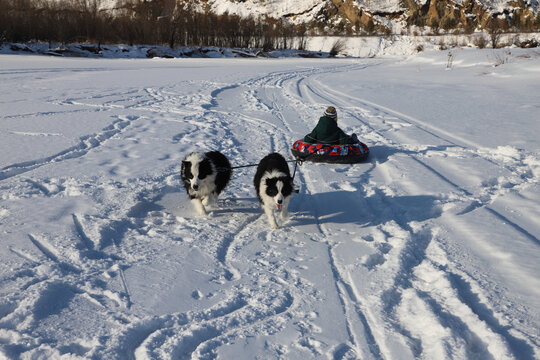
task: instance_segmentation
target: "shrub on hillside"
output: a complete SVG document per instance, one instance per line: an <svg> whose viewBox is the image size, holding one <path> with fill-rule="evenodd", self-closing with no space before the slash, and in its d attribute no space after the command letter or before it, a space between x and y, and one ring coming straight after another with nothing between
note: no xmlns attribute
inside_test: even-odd
<svg viewBox="0 0 540 360"><path fill-rule="evenodd" d="M346 45L344 40L342 39L337 39L333 44L330 50L329 55L333 57L337 56L340 53L344 50Z"/></svg>
<svg viewBox="0 0 540 360"><path fill-rule="evenodd" d="M486 48L487 45L487 41L483 34L480 34L474 38L473 44L480 49L482 49Z"/></svg>

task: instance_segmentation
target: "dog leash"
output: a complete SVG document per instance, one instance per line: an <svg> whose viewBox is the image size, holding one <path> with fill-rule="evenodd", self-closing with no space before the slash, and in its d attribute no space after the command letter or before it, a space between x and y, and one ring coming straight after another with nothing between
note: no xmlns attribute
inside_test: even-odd
<svg viewBox="0 0 540 360"><path fill-rule="evenodd" d="M295 164L293 173L292 177L293 182L294 180L298 165L303 165L304 161L305 160L300 159L296 159L294 160L290 160L286 162L294 162Z"/></svg>
<svg viewBox="0 0 540 360"><path fill-rule="evenodd" d="M258 165L259 164L247 164L249 165L244 165L236 166L228 168L219 168L224 170L221 171L226 171L230 169L233 170L231 169L236 169L250 167L254 167Z"/></svg>
<svg viewBox="0 0 540 360"><path fill-rule="evenodd" d="M229 168L220 167L218 168L217 169L218 172L222 172L230 170L242 168L253 167L258 166L258 164L249 164L245 165L233 166ZM303 164L304 160L298 159L294 159L296 160L286 160L286 162L295 162L295 164L294 173L296 173L296 169L299 162L301 166ZM293 179L294 177L294 175L293 174Z"/></svg>
<svg viewBox="0 0 540 360"><path fill-rule="evenodd" d="M220 167L216 169L219 172L223 172L235 169L243 168L252 167L258 166L258 164L246 164L248 165L243 165L235 166L228 168ZM290 160L286 160L286 162L294 162L295 164L293 173L292 178L291 176L293 182L294 180L298 165L302 166L305 160L306 159L302 159L296 158L298 159ZM297 193L299 193L299 189L297 189L293 190Z"/></svg>

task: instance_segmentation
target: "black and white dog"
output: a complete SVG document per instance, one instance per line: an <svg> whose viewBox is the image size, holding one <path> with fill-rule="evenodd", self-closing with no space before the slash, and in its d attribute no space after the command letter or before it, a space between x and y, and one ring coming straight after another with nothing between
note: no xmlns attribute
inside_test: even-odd
<svg viewBox="0 0 540 360"><path fill-rule="evenodd" d="M254 180L255 188L262 207L267 215L270 225L273 229L277 229L278 225L275 218L275 214L276 210L281 210L281 219L287 218L287 210L293 191L293 180L290 174L289 168L287 163L283 156L278 153L272 153L264 157L259 163Z"/></svg>
<svg viewBox="0 0 540 360"><path fill-rule="evenodd" d="M205 152L207 153L196 152L189 154L182 162L181 175L184 186L196 210L199 215L207 215L205 205L213 205L217 203L217 199L219 195L227 185L231 178L232 171L230 163L226 157L218 151Z"/></svg>

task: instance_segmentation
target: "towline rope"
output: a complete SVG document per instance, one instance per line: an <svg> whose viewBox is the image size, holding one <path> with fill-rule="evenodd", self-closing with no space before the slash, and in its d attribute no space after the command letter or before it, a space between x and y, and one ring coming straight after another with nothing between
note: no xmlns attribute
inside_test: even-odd
<svg viewBox="0 0 540 360"><path fill-rule="evenodd" d="M234 166L229 169L236 169L240 168L253 167L258 166L258 164L248 164L246 165ZM303 163L303 160L296 159L294 160L286 160L286 162L295 162L297 165L300 161L300 163ZM225 171L228 169L224 168L219 168L218 171ZM296 169L296 164L295 167Z"/></svg>
<svg viewBox="0 0 540 360"><path fill-rule="evenodd" d="M253 167L258 166L258 164L246 164L248 165L244 165L234 166L230 168L222 168L224 167L217 168L217 171L220 172L228 171L229 170L242 168ZM296 159L294 160L286 160L286 162L294 162L295 164L292 179L294 181L298 165L302 165L304 163L305 159ZM295 192L299 193L299 190L295 189Z"/></svg>

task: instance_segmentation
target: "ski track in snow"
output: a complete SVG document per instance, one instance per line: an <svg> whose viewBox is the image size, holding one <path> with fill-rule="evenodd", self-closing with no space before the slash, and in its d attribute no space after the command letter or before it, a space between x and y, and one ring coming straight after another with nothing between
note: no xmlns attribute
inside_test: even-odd
<svg viewBox="0 0 540 360"><path fill-rule="evenodd" d="M425 162L413 151L406 151L407 156L456 189L457 192L463 195L459 202L472 203L457 215L461 215L484 206L490 213L500 218L532 241L538 244L538 239L488 206L501 194L505 193L511 188L530 184L537 181L526 167L522 162L511 166L501 165L492 158L482 152L478 145L454 136L432 126L388 108L333 90L317 81L308 87L316 96L347 110L347 114L358 119L369 128L370 132L377 134L386 146L395 146L397 143L387 138L379 124L362 120L354 114L359 113L370 119L369 116L383 119L387 118L410 125L415 126L418 130L426 133L449 144L449 147L456 147L463 152L463 156L479 157L483 160L495 166L504 168L510 172L512 177L519 180L501 189L498 183L485 187L482 196L477 198L473 193L458 184ZM533 354L526 342L512 335L501 326L496 318L492 309L474 301L479 296L473 292L458 298L471 301L464 305L486 322L479 325L470 320L454 318L453 322L462 323L455 330L454 336L462 336L463 331L476 342L473 346L486 348L481 351L488 355L493 347L493 354L503 354L509 358L523 354ZM408 260L404 261L393 286L382 294L382 300L389 299L384 306L386 313L391 319L400 300L397 299L404 290L413 287L410 283L414 270L425 262L432 262L425 254L430 244L434 239L433 230L423 229L416 233L405 220L401 220L401 215L395 212L394 216L399 226L407 232L409 239L402 256ZM432 307L432 311L439 315L441 324L448 326L446 317L450 317L448 310L435 300L435 296L425 291L417 291L416 295ZM450 286L449 291L454 291L460 294L471 290L471 285L459 275L444 268ZM493 344L481 343L486 337L493 340ZM380 265L385 261L379 258L371 264ZM466 348L467 357L478 355ZM410 339L415 344L420 348L422 344L416 339ZM479 307L483 308L483 314L476 311ZM474 333L473 328L479 329L479 333ZM415 356L421 355L416 348ZM400 329L409 338L409 333ZM385 203L382 197L380 202Z"/></svg>
<svg viewBox="0 0 540 360"><path fill-rule="evenodd" d="M432 231L423 229L417 232L412 229L407 220L400 220L399 213L394 213L397 223L407 234L407 241L402 251L407 261L402 261L401 268L396 272L397 276L393 287L385 291L381 296L381 300L389 299L383 307L385 313L392 322L397 322L394 318L395 309L399 304L399 294L405 289L412 287L409 280L413 274L413 270L426 260L426 252L433 238ZM336 263L331 240L327 240L328 244L329 264L335 277L336 283L345 315L349 319L347 324L351 345L359 352L356 339L361 338L366 339L372 356L376 358L381 356L381 351L372 333L369 323L361 310L364 306L360 303L359 298L353 290L354 286L347 282L340 273L340 265ZM447 143L451 146L459 147L465 151L474 152L457 143L464 143L469 147L475 145L460 139L448 139L448 134L438 129L426 129L423 123L390 109L360 100L351 102L357 108L360 103L363 113L372 111L378 113L383 112L383 117L394 117L398 120L417 127L421 130ZM482 333L477 335L470 330L465 332L472 338L481 339L487 334L494 338L495 353L510 354L504 342L497 338L497 333L505 337L508 344L523 343L506 332L501 333L499 328L491 329L480 326ZM313 93L308 98L320 97L326 103L336 104L341 107L350 108L351 103L343 103L343 97L337 96L330 96L334 93L326 87L315 88L321 84L317 82L306 86L306 91ZM425 167L436 176L453 186L459 192L471 198L472 193L448 179L442 174L413 155L408 154L414 161ZM352 314L358 317L363 336L356 335L351 323L355 321L350 319L351 315L347 314L348 302L354 303ZM421 349L421 341L412 337L409 332L396 325L399 331L413 343L418 345L412 349L415 356L419 356ZM266 86L276 86L281 87L295 76L289 76L285 79L281 78L277 83L271 76ZM284 117L279 115L279 108L275 107L276 101L272 98L272 103L268 108L272 109L276 117L284 123ZM319 224L318 228L323 235L331 233L323 224ZM489 353L489 347L478 340L477 347L487 347L478 351ZM496 165L492 159L484 157L476 151L475 156L480 156L486 161ZM418 292L418 296L429 299L429 294ZM485 206L491 199L483 200L480 206ZM380 135L380 131L370 126L370 130L374 131ZM455 335L463 332L463 328L457 329ZM438 315L442 318L446 315L440 310ZM290 127L285 124L284 129L291 131ZM392 140L386 139L387 144L392 144ZM384 345L384 339L378 340ZM475 354L467 350L470 356ZM475 308L474 303L468 307ZM462 326L467 329L468 323ZM391 357L390 352L384 355ZM298 94L303 93L299 89ZM297 85L297 90L301 86ZM529 181L525 177L525 182Z"/></svg>
<svg viewBox="0 0 540 360"><path fill-rule="evenodd" d="M319 82L315 82L308 89L328 103L336 104L341 108L346 108L349 116L357 118L368 127L370 132L376 133L386 146L396 146L395 142L386 137L378 124L361 120L355 113L365 114L369 120L369 115L383 119L388 118L414 126L419 130L448 143L450 147L457 147L468 156L479 157L495 166L503 167L512 172L513 177L521 180L510 187L525 185L537 180L528 175L528 171L512 171L516 167L501 166L491 158L480 152L477 145L451 135L441 130L393 110L361 99L356 99L351 96L324 86ZM407 260L403 261L393 286L383 294L382 299L392 299L383 306L388 316L392 317L399 302L398 298L403 290L411 287L410 280L415 269L425 262L433 261L427 257L426 252L433 238L433 230L425 229L415 233L406 220L402 220L400 214L395 213L393 217L401 228L407 232L409 238L403 253ZM485 207L496 216L502 217L508 225L514 227L528 238L537 243L538 239L487 206L500 194L507 191L508 187L501 190L497 184L491 188L487 185L485 191L488 195L477 198L468 190L449 179L443 174L425 162L413 151L406 151L407 156L456 189L462 196L461 202L466 203L470 201L472 204L458 214L463 214L479 207ZM487 336L494 338L496 353L511 357L511 350L515 350L514 355L520 354L523 348L529 350L526 344L523 340L516 338L502 328L496 320L494 324L487 323L480 326L482 332L475 334L469 329L475 326L461 319L453 319L457 323L464 321L456 330L454 335L459 336L463 330L478 342L477 346L486 346L485 352L489 353L490 344L486 345L480 340ZM445 317L450 316L445 310L443 305L437 303L429 292L417 291L417 295L430 305L433 311L440 314L441 323L445 324ZM460 279L463 283L449 282L456 287L452 290L460 293L471 286L458 275L444 268L449 279ZM378 257L379 260L372 261L372 268L381 264L385 261ZM478 294L471 294L459 298L470 300L476 298ZM473 302L465 305L474 310L480 305ZM485 309L490 318L494 318L492 309ZM421 343L411 338L420 347ZM475 356L472 352L466 356ZM525 165L521 163L518 168ZM498 339L499 335L504 340ZM383 197L380 202L384 203ZM417 350L416 356L420 355ZM409 337L408 333L403 334Z"/></svg>
<svg viewBox="0 0 540 360"><path fill-rule="evenodd" d="M19 293L10 295L12 305L0 304L0 344L5 337L25 339L25 345L3 347L6 354L14 357L43 348L60 348L58 340L48 340L39 322L69 310L74 301L89 301L102 318L107 318L114 330L112 334L102 334L91 343L72 344L84 358L183 358L215 359L223 347L256 335L270 335L284 329L293 317L305 319L294 326L299 329L316 329L317 317L312 315L312 307L325 297L300 264L308 245L318 249L318 265L331 275L346 337L339 340L317 339L316 332L300 331L287 347L273 350L285 359L287 351L301 351L317 358L350 359L436 358L535 358L535 339L510 329L503 316L491 305L478 280L455 264L441 260L449 257L442 237L446 220L483 209L501 220L534 244L540 244L539 239L490 205L499 197L513 190L539 182L524 159L532 155L522 152L519 158L502 163L481 147L393 109L340 92L324 84L324 77L378 65L359 64L273 72L235 84L206 83L199 94L178 95L177 89L188 84L70 98L56 103L62 107L97 108L101 111L121 111L112 124L95 133L81 137L79 143L50 156L8 165L0 170L0 181L15 184L11 196L23 199L29 196L58 197L75 190L95 201L99 210L92 214L72 213L66 234L27 233L30 246L10 247L10 251L27 265L21 272L0 282L18 287ZM271 231L253 193L246 198L234 181L235 176L253 176L254 171L237 171L227 192L207 220L169 214L157 204L180 185L178 166L170 165L161 175L139 178L131 182L66 183L65 179L24 178L30 171L86 156L113 138L152 136L153 131L167 122L181 121L185 131L170 136L170 143L191 151L196 143L224 152L235 165L254 164L268 152L278 151L290 159L289 147L298 135L307 132L315 123L305 115L319 112L326 104L333 104L348 118L357 121L353 128L372 148L371 158L361 165L332 167L305 164L298 169L295 183L301 190L291 205L291 215L280 230ZM136 314L137 298L130 286L130 269L146 261L143 249L147 240L165 244L181 243L185 251L199 251L216 264L208 272L214 297L192 310L151 316ZM486 163L511 180L503 183L502 175L475 187L462 182L436 165L440 158L450 162L455 159L473 168L476 160ZM439 195L413 195L416 171L445 186ZM436 145L417 148L402 141L400 129L430 137ZM340 250L348 235L366 255L359 260ZM294 226L302 226L305 240L298 242ZM436 334L423 332L422 321L437 330ZM346 203L349 214L343 213L333 198ZM231 104L229 99L240 97L243 103ZM402 186L391 182L392 178L402 178ZM119 204L114 192L125 194ZM387 183L369 179L374 174ZM72 242L62 242L62 237L70 237ZM125 157L136 156L127 149ZM406 211L411 203L415 211Z"/></svg>
<svg viewBox="0 0 540 360"><path fill-rule="evenodd" d="M83 156L91 150L100 146L108 139L120 133L123 129L131 124L137 117L121 117L98 133L81 137L80 142L76 145L68 148L58 153L48 157L10 165L0 169L0 181L35 169L47 164L58 162Z"/></svg>

